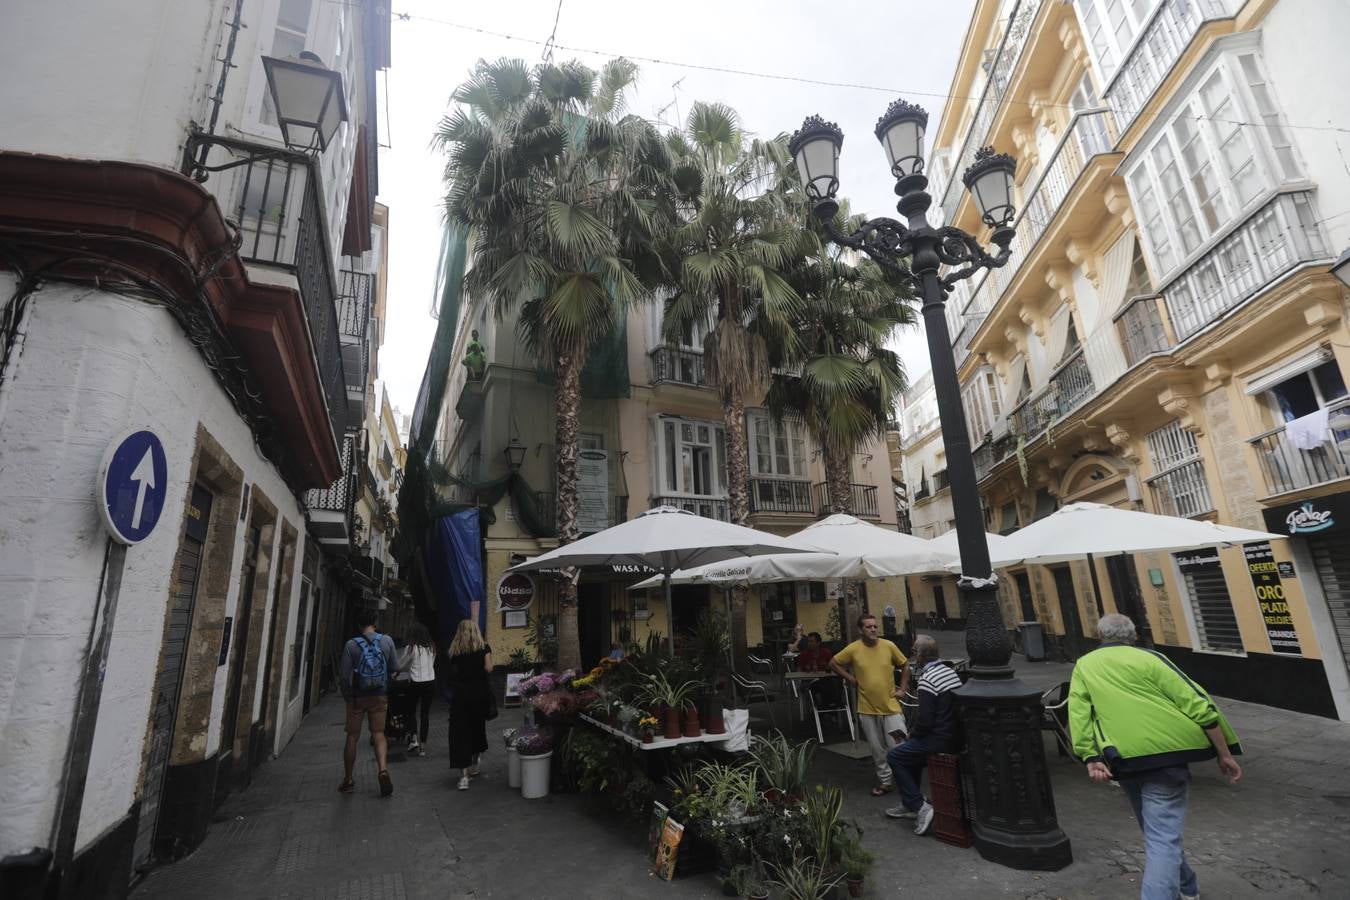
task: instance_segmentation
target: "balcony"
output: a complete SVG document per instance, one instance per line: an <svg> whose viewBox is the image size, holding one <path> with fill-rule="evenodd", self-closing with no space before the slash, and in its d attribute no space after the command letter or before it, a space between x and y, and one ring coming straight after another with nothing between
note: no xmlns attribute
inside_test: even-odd
<svg viewBox="0 0 1350 900"><path fill-rule="evenodd" d="M967 294L959 287L954 303L962 308L962 328L954 331L954 346L964 343L957 351L962 360L969 351L970 341L987 315L994 309L1059 213L1088 164L1094 157L1111 152L1116 134L1114 122L1108 110L1101 109L1077 113L1056 146L1037 181L1024 195L1023 209L1014 223L1016 235L1011 256L1005 266L985 272Z"/></svg>
<svg viewBox="0 0 1350 900"><path fill-rule="evenodd" d="M596 509L583 510L582 505L586 502L582 497L578 497L578 523L579 533L583 535L592 534L627 520L627 510L629 497L625 495L611 495L609 506L603 517ZM556 535L558 530L557 496L555 492L536 492L535 497L541 523L551 530L551 534Z"/></svg>
<svg viewBox="0 0 1350 900"><path fill-rule="evenodd" d="M845 512L860 518L879 518L878 491L875 485L851 483L848 506ZM828 485L822 481L811 486L819 516L823 517L831 514Z"/></svg>
<svg viewBox="0 0 1350 900"><path fill-rule="evenodd" d="M1115 320L1128 366L1133 367L1150 356L1167 352L1172 346L1164 323L1161 305L1163 298L1159 293L1131 298L1116 316Z"/></svg>
<svg viewBox="0 0 1350 900"><path fill-rule="evenodd" d="M481 414L484 408L485 396L485 385L483 380L470 377L464 382L455 406L456 413L459 418L467 422L476 420Z"/></svg>
<svg viewBox="0 0 1350 900"><path fill-rule="evenodd" d="M811 486L809 482L781 478L759 477L751 477L749 481L749 506L752 513L814 514L816 510L811 498Z"/></svg>
<svg viewBox="0 0 1350 900"><path fill-rule="evenodd" d="M366 383L369 365L369 323L373 300L374 275L343 269L340 274L337 308L338 329L346 387L348 429L358 429L365 416Z"/></svg>
<svg viewBox="0 0 1350 900"><path fill-rule="evenodd" d="M354 501L359 490L360 471L366 468L357 445L358 432L348 432L343 438L341 446L342 474L332 485L324 489L309 490L305 494L305 505L310 523L310 533L323 545L347 547L351 536L351 518Z"/></svg>
<svg viewBox="0 0 1350 900"><path fill-rule="evenodd" d="M935 471L932 477L933 493L935 494L949 488L950 484L947 470L943 469Z"/></svg>
<svg viewBox="0 0 1350 900"><path fill-rule="evenodd" d="M1328 405L1331 439L1312 449L1295 448L1288 440L1284 425L1249 440L1256 453L1270 496L1306 489L1350 477L1350 398L1344 398Z"/></svg>
<svg viewBox="0 0 1350 900"><path fill-rule="evenodd" d="M661 346L652 350L649 355L651 364L651 381L653 385L670 383L702 388L711 387L706 375L704 359L701 352L669 346Z"/></svg>
<svg viewBox="0 0 1350 900"><path fill-rule="evenodd" d="M1092 397L1097 391L1084 349L1080 347L1072 353L1068 359L1055 370L1045 388L1016 407L1009 415L1009 429L1014 436L1019 436L1029 443L1058 419L1068 414Z"/></svg>
<svg viewBox="0 0 1350 900"><path fill-rule="evenodd" d="M1202 460L1197 459L1150 478L1147 483L1152 494L1155 510L1158 514L1190 518L1211 512L1215 509L1208 486Z"/></svg>
<svg viewBox="0 0 1350 900"><path fill-rule="evenodd" d="M674 496L665 495L649 497L650 509L665 505L688 511L698 515L722 521L730 521L729 514L729 502L726 498Z"/></svg>
<svg viewBox="0 0 1350 900"><path fill-rule="evenodd" d="M1122 131L1129 127L1172 69L1190 42L1206 21L1227 16L1222 0L1165 0L1114 75L1109 81L1102 95L1114 111Z"/></svg>
<svg viewBox="0 0 1350 900"><path fill-rule="evenodd" d="M1325 259L1328 253L1319 228L1310 191L1277 194L1173 279L1163 288L1170 320L1179 343L1197 333L1302 263Z"/></svg>

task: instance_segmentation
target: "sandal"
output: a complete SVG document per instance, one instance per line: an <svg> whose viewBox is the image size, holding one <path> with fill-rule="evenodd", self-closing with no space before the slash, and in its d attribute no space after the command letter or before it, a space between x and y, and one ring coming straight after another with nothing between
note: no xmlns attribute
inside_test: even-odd
<svg viewBox="0 0 1350 900"><path fill-rule="evenodd" d="M345 794L350 794L354 792L354 782L351 780L345 780L339 785L338 792Z"/></svg>
<svg viewBox="0 0 1350 900"><path fill-rule="evenodd" d="M393 787L392 780L387 770L378 772L378 779L380 787L380 796L387 797L393 793Z"/></svg>
<svg viewBox="0 0 1350 900"><path fill-rule="evenodd" d="M893 792L894 786L889 784L885 785L874 786L871 790L871 795L874 797L880 797Z"/></svg>

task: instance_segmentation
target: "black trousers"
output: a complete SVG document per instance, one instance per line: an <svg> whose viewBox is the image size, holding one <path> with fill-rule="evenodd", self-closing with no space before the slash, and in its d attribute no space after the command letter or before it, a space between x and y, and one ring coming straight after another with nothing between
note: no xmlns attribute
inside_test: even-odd
<svg viewBox="0 0 1350 900"><path fill-rule="evenodd" d="M405 688L405 711L407 715L409 736L416 732L419 743L425 743L428 737L430 708L435 694L435 680L421 682L409 682Z"/></svg>

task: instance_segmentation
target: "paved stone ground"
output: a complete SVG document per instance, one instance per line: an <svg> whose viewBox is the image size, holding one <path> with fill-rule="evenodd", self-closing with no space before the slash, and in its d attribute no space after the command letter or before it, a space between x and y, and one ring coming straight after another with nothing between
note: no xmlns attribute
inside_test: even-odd
<svg viewBox="0 0 1350 900"><path fill-rule="evenodd" d="M364 747L354 796L338 795L343 711L339 701L327 698L311 714L282 756L260 768L251 787L227 800L202 847L187 859L151 872L133 892L133 900L239 898L306 900L419 900L423 898L675 898L720 896L711 875L661 883L649 874L642 834L587 810L580 797L564 795L528 802L506 785L503 754L495 741L471 790L459 793L443 760L444 743L435 732L427 758L390 757L396 793L386 800L378 796L373 761ZM1234 788L1222 782L1213 764L1195 765L1186 845L1206 897L1350 897L1350 773L1350 725L1237 701L1222 701L1244 744L1244 780ZM870 798L870 762L819 751L813 772L817 780L846 788L846 812L866 827L865 843L879 856L866 893L873 897L1012 898L1137 898L1143 841L1120 789L1090 783L1080 765L1057 756L1047 736L1046 747L1061 826L1073 841L1074 864L1056 874L1015 871L983 861L975 851L950 847L881 816L894 797ZM1048 663L1018 663L1019 677L1038 690L1068 679L1070 666ZM808 731L784 702L776 717L803 738ZM962 644L959 633L943 633L942 644L955 656ZM514 712L506 710L494 728L507 727Z"/></svg>

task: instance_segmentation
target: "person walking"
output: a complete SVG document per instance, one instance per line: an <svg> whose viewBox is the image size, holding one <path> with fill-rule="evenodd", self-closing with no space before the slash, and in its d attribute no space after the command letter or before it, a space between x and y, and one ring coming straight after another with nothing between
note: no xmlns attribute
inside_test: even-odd
<svg viewBox="0 0 1350 900"><path fill-rule="evenodd" d="M915 818L915 834L924 835L931 828L935 813L932 806L921 794L920 781L930 753L958 753L960 744L955 692L961 685L960 677L946 661L938 659L938 644L931 635L920 634L914 639L912 667L918 678L918 708L907 739L889 750L887 761L900 792L901 804L886 810L888 818Z"/></svg>
<svg viewBox="0 0 1350 900"><path fill-rule="evenodd" d="M381 796L390 796L393 791L392 781L387 770L387 742L385 731L388 709L388 693L398 669L394 640L376 630L377 617L374 611L362 610L357 621L360 633L347 641L339 660L339 686L346 702L346 740L344 750L344 778L339 787L340 792L349 794L354 791L353 773L363 719L368 721L376 756Z"/></svg>
<svg viewBox="0 0 1350 900"><path fill-rule="evenodd" d="M871 790L872 796L881 796L894 790L893 774L886 758L889 750L906 730L898 698L906 692L910 678L906 657L892 641L880 638L877 618L869 613L864 613L856 620L861 636L828 659L829 669L857 688L860 729L869 746L878 782ZM894 673L895 667L902 667L901 686L896 689Z"/></svg>
<svg viewBox="0 0 1350 900"><path fill-rule="evenodd" d="M406 692L406 717L408 724L407 746L410 755L425 756L429 729L430 708L435 694L435 662L437 651L433 640L427 628L418 622L411 629L408 643L401 661L401 669L407 672L409 676Z"/></svg>
<svg viewBox="0 0 1350 900"><path fill-rule="evenodd" d="M468 790L471 777L478 775L478 756L487 750L486 723L491 700L488 676L493 670L491 648L485 642L477 625L468 618L459 624L448 651L449 662L447 671L451 692L449 727L449 766L462 770L457 786L459 790Z"/></svg>
<svg viewBox="0 0 1350 900"><path fill-rule="evenodd" d="M1115 779L1123 790L1144 835L1146 858L1140 893L1141 900L1195 900L1199 895L1198 878L1184 856L1183 840L1191 762L1216 759L1220 771L1230 784L1238 783L1243 772L1234 757L1242 752L1237 736L1209 695L1161 653L1133 646L1136 635L1134 622L1122 614L1107 614L1097 622L1102 646L1077 660L1071 679L1068 707L1074 753L1087 764L1088 776L1097 783Z"/></svg>

